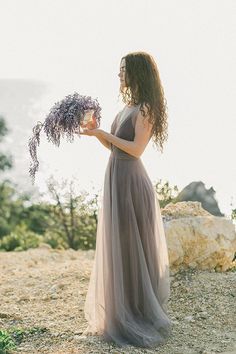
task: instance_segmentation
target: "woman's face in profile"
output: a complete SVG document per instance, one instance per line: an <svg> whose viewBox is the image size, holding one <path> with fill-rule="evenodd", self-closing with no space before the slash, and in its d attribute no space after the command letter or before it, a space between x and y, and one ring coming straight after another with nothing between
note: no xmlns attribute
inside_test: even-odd
<svg viewBox="0 0 236 354"><path fill-rule="evenodd" d="M118 75L120 79L120 88L122 89L126 87L126 79L125 75L126 71L126 66L125 59L122 59L120 65L120 71Z"/></svg>

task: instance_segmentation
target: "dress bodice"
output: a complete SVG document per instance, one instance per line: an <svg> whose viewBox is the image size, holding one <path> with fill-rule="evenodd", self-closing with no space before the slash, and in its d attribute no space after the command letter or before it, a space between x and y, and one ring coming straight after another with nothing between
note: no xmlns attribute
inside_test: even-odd
<svg viewBox="0 0 236 354"><path fill-rule="evenodd" d="M111 134L115 135L116 136L129 141L133 141L134 140L135 132L135 124L137 116L139 111L140 105L135 105L131 106L125 106L122 111L119 112L116 116L112 124L111 129ZM111 149L112 155L119 158L130 159L136 159L138 158L134 156L129 154L115 146L116 145L111 144Z"/></svg>

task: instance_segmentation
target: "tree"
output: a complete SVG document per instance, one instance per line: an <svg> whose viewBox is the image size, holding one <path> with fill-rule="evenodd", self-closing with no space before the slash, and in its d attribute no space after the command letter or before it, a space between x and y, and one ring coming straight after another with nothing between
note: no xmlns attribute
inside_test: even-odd
<svg viewBox="0 0 236 354"><path fill-rule="evenodd" d="M48 180L47 184L49 192L54 202L51 206L51 224L49 228L49 232L63 239L66 246L74 249L83 248L85 249L94 247L97 222L96 205L96 198L88 201L87 202L88 192L84 191L77 193L75 191L75 181L68 182L66 179L61 184L52 177ZM56 240L52 240L53 243Z"/></svg>
<svg viewBox="0 0 236 354"><path fill-rule="evenodd" d="M8 169L12 168L13 163L12 161L12 157L10 156L8 156L2 153L0 153L0 170L3 171L7 170ZM1 143L4 137L9 131L6 125L4 118L1 115L0 118L0 141Z"/></svg>
<svg viewBox="0 0 236 354"><path fill-rule="evenodd" d="M26 193L22 194L19 194L16 189L16 187L13 183L8 180L4 180L0 185L0 238L8 234L24 219L25 201L29 201L29 197Z"/></svg>

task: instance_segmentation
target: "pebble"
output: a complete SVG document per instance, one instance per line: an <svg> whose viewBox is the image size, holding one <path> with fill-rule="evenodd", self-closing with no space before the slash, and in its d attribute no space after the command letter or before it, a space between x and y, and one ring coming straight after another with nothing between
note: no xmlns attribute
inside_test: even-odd
<svg viewBox="0 0 236 354"><path fill-rule="evenodd" d="M193 316L187 316L183 318L186 319L184 320L191 322L189 321L194 322L192 321L196 322L195 321L193 318Z"/></svg>

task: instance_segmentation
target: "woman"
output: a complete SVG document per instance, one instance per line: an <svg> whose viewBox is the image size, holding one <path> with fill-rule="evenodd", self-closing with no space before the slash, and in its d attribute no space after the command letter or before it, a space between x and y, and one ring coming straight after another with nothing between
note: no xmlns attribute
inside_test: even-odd
<svg viewBox="0 0 236 354"><path fill-rule="evenodd" d="M159 204L154 188L140 158L151 137L162 150L163 143L167 136L167 118L165 100L156 64L151 56L144 52L135 52L127 55L121 59L119 76L120 80L120 92L125 105L122 111L117 114L112 124L110 134L101 129L84 129L81 134L94 136L100 140L102 144L111 150L104 181L102 203L99 209L95 257L84 308L85 316L88 322L88 326L84 333L89 333L101 335L105 341L111 341L120 346L124 346L128 344L141 347L154 347L164 343L171 332L171 323L167 313L166 306L170 293L168 253Z"/></svg>

